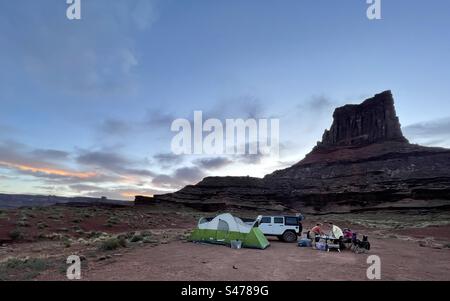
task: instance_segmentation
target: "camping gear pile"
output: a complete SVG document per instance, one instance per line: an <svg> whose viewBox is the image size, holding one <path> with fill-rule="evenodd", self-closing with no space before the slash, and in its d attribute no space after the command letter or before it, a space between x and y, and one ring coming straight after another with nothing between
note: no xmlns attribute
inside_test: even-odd
<svg viewBox="0 0 450 301"><path fill-rule="evenodd" d="M368 236L363 235L362 240L358 239L358 234L354 232L347 228L342 231L337 227L333 225L333 227L331 231L331 235L315 235L315 249L322 251L336 251L340 252L343 250L348 249L356 253L367 253L370 249L371 246L368 240ZM298 243L298 247L311 247L313 241L310 239L309 230L306 238L301 238Z"/></svg>

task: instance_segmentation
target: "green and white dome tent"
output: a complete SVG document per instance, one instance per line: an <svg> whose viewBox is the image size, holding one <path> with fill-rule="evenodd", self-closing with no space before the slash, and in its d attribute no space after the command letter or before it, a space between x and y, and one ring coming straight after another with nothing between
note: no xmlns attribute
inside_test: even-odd
<svg viewBox="0 0 450 301"><path fill-rule="evenodd" d="M254 224L252 225L244 223L241 219L228 213L218 215L218 216L212 219L201 218L198 223L198 228L194 230L189 238L189 241L198 242L205 242L219 244L230 245L232 240L237 240L242 242L242 247L264 249L270 245L267 239L258 227Z"/></svg>

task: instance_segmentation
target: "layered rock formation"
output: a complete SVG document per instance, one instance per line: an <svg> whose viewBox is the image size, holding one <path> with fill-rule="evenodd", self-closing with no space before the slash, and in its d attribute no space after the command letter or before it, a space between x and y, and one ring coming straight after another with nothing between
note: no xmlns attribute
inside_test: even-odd
<svg viewBox="0 0 450 301"><path fill-rule="evenodd" d="M393 97L390 91L386 91L372 98L365 101L359 105L347 105L336 109L333 115L334 120L330 130L326 130L324 134L321 142L319 142L318 147L325 148L334 148L340 146L363 146L375 143L389 141L394 141L408 143L407 139L403 136L398 118L395 110Z"/></svg>
<svg viewBox="0 0 450 301"><path fill-rule="evenodd" d="M208 177L196 185L188 186L175 193L156 196L152 199L138 199L141 204L148 202L176 202L204 210L220 210L230 206L249 208L266 208L270 210L290 208L307 212L343 212L353 210L370 210L389 207L443 207L450 206L450 149L432 148L410 144L402 133L400 124L394 108L394 101L390 91L386 91L358 105L349 105L336 109L332 126L324 133L322 141L301 161L289 168L277 171L263 178L239 177Z"/></svg>

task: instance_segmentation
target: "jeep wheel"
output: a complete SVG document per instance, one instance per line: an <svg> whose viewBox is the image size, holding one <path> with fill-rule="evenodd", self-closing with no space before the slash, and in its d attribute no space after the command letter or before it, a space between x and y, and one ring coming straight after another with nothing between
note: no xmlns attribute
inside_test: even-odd
<svg viewBox="0 0 450 301"><path fill-rule="evenodd" d="M297 241L297 237L296 233L295 233L292 231L288 231L284 232L284 233L282 237L285 242L289 242L290 243L295 242Z"/></svg>

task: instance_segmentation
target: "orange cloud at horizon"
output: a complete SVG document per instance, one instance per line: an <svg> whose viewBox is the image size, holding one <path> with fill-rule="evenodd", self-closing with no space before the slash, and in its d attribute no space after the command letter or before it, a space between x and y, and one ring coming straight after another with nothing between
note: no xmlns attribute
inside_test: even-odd
<svg viewBox="0 0 450 301"><path fill-rule="evenodd" d="M91 178L97 176L97 173L91 172L83 172L69 171L61 169L52 168L38 167L34 167L29 165L17 164L8 162L0 161L0 165L7 166L5 167L17 169L23 171L29 171L33 173L42 173L50 175L56 175L61 176L78 178L82 179L86 179Z"/></svg>
<svg viewBox="0 0 450 301"><path fill-rule="evenodd" d="M137 195L142 195L142 194L135 192L123 192L120 194L124 197L130 198L134 198ZM153 197L153 195L147 195L145 196L152 197Z"/></svg>

